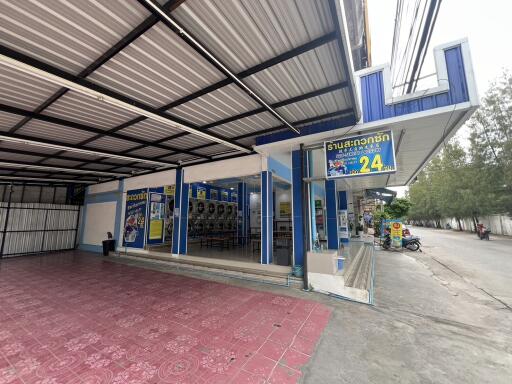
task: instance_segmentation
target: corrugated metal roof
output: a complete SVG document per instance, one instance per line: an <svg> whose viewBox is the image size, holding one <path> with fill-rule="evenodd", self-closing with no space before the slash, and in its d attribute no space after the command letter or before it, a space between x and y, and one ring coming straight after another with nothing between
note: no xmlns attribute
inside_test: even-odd
<svg viewBox="0 0 512 384"><path fill-rule="evenodd" d="M230 138L245 134L251 133L282 125L282 123L269 112L262 112L236 121L224 124L211 128L210 131Z"/></svg>
<svg viewBox="0 0 512 384"><path fill-rule="evenodd" d="M122 2L116 1L58 1L54 0L38 1L19 1L1 0L2 10L0 14L0 42L13 49L29 55L60 68L77 74L94 60L106 51L148 16L148 12L134 0L127 0Z"/></svg>
<svg viewBox="0 0 512 384"><path fill-rule="evenodd" d="M34 162L39 161L43 159L43 157L20 154L3 152L2 152L0 148L0 161L2 160L19 161L30 162Z"/></svg>
<svg viewBox="0 0 512 384"><path fill-rule="evenodd" d="M20 121L24 118L21 116L8 113L4 112L0 112L0 131L4 132L8 131Z"/></svg>
<svg viewBox="0 0 512 384"><path fill-rule="evenodd" d="M139 145L140 144L129 141L116 138L108 137L103 137L86 144L86 146L91 148L109 151L110 152L118 152L126 151Z"/></svg>
<svg viewBox="0 0 512 384"><path fill-rule="evenodd" d="M261 106L251 98L243 91L235 85L231 84L188 102L168 111L174 115L182 118L195 124L202 125L210 123L257 108Z"/></svg>
<svg viewBox="0 0 512 384"><path fill-rule="evenodd" d="M44 110L43 114L58 117L63 119L106 130L138 117L138 115L120 108L92 98L74 91L68 91L65 95L60 98L49 107Z"/></svg>
<svg viewBox="0 0 512 384"><path fill-rule="evenodd" d="M180 23L230 68L237 72L241 71L332 31L333 27L327 0L311 1L282 0L278 1L266 0L255 1L251 0L235 1L215 0L217 1L189 0L173 12L173 16Z"/></svg>
<svg viewBox="0 0 512 384"><path fill-rule="evenodd" d="M343 69L339 60L340 54L336 42L331 42L313 50L283 62L251 76L245 80L246 84L263 96L268 102L273 103L285 100L336 84L346 80Z"/></svg>
<svg viewBox="0 0 512 384"><path fill-rule="evenodd" d="M159 23L91 75L89 79L150 105L158 107L178 99L225 78L224 76L177 36L168 30L163 24Z"/></svg>
<svg viewBox="0 0 512 384"><path fill-rule="evenodd" d="M50 158L52 159L47 159L41 163L43 164L41 165L49 165L67 167L74 167L79 165L83 163L82 161L76 160L78 161L64 159L54 158Z"/></svg>
<svg viewBox="0 0 512 384"><path fill-rule="evenodd" d="M146 119L146 120L130 126L119 131L118 132L128 136L139 138L144 140L151 141L159 140L174 134L180 133L183 131L176 129L174 129L169 126L154 120L150 119Z"/></svg>
<svg viewBox="0 0 512 384"><path fill-rule="evenodd" d="M350 105L347 100L348 95L346 94L347 90L344 89L315 97L282 107L277 109L281 114L291 121L298 121L326 114L332 112L341 111L347 109Z"/></svg>
<svg viewBox="0 0 512 384"><path fill-rule="evenodd" d="M23 151L28 151L39 154L43 154L50 155L54 154L58 152L58 150L54 149L47 148L41 147L28 146L24 144L12 142L4 141L0 141L0 151L2 148Z"/></svg>
<svg viewBox="0 0 512 384"><path fill-rule="evenodd" d="M328 0L208 0L186 0L171 15L235 74L246 70L243 82L265 101L254 100L164 24L147 18L150 13L135 0L102 2L94 0L82 2L75 1L37 0L15 2L0 0L0 44L72 74L79 74L85 67L96 68L86 79L117 92L122 96L162 110L173 101L175 106L168 113L206 131L229 139L283 126L283 122L265 110L264 103L286 105L276 109L290 123L350 108L349 89L333 91L321 89L343 83L347 78L342 63L338 41L333 41L335 29ZM64 144L79 144L94 137L98 138L85 145L92 149L117 152L153 159L170 154L163 161L187 161L227 153L237 153L232 148L192 134L163 141L183 131L149 119L118 129L141 116L73 91L69 91L39 113L84 125L83 130L32 119L16 133L35 138L43 138ZM60 88L45 81L0 66L0 103L32 111L45 103ZM192 149L203 157L150 146L141 147L140 140L149 142L156 141L188 152ZM0 132L21 121L21 117L10 115L0 110ZM123 40L131 42L98 66L92 63ZM100 157L65 151L63 155L87 161ZM286 101L317 91L325 93L291 104ZM127 140L107 135L97 135L94 130L111 131L127 136ZM216 126L216 122L250 113L255 114ZM25 152L35 148L43 152L43 148L11 143ZM238 141L241 145L252 146L256 135ZM285 54L270 67L261 65L281 54ZM145 25L144 33L137 37L133 32L138 25ZM300 47L300 56L290 57L289 50ZM81 168L89 166L72 160L67 164ZM110 163L127 164L127 160L108 159ZM56 164L65 164L66 159L55 159ZM305 48L300 46L319 39Z"/></svg>
<svg viewBox="0 0 512 384"><path fill-rule="evenodd" d="M0 103L32 111L57 91L59 87L51 83L4 66L0 66Z"/></svg>
<svg viewBox="0 0 512 384"><path fill-rule="evenodd" d="M165 155L171 153L172 153L172 151L159 148L151 147L145 147L143 148L132 151L131 151L126 155L133 156L140 156L149 158L153 158Z"/></svg>
<svg viewBox="0 0 512 384"><path fill-rule="evenodd" d="M185 136L184 136L163 142L163 144L171 145L177 147L186 148L190 148L195 147L200 145L214 143L211 141L206 140L194 135L187 135Z"/></svg>
<svg viewBox="0 0 512 384"><path fill-rule="evenodd" d="M32 119L16 132L19 134L37 138L48 139L68 144L77 144L94 136L94 134L82 131L82 130L71 128L38 120Z"/></svg>

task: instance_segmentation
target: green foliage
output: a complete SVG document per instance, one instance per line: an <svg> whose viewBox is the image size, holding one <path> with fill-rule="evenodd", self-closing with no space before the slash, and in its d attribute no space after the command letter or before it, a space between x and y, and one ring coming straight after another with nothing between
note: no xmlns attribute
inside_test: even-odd
<svg viewBox="0 0 512 384"><path fill-rule="evenodd" d="M390 204L385 206L384 210L388 217L392 219L401 219L406 217L411 207L411 203L408 198L395 198Z"/></svg>
<svg viewBox="0 0 512 384"><path fill-rule="evenodd" d="M374 228L376 237L380 237L381 233L381 228L382 220L389 219L390 219L389 215L385 211L383 212L375 212L373 216Z"/></svg>
<svg viewBox="0 0 512 384"><path fill-rule="evenodd" d="M434 158L418 176L417 181L410 187L409 197L412 204L408 218L415 220L432 220L437 221L443 217L453 217L459 219L473 217L476 221L479 216L497 213L512 213L512 76L506 73L492 85L482 100L481 108L475 113L467 124L470 130L470 146L468 154L458 142L454 141L447 143L439 155Z"/></svg>

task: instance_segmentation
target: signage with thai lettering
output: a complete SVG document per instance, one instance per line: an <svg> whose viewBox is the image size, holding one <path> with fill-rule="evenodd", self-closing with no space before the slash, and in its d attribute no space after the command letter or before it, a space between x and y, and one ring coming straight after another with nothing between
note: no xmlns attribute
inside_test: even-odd
<svg viewBox="0 0 512 384"><path fill-rule="evenodd" d="M361 176L396 172L396 166L392 131L382 131L384 132L371 133L328 141L324 143L326 163L326 174L327 178L339 178L357 176Z"/></svg>

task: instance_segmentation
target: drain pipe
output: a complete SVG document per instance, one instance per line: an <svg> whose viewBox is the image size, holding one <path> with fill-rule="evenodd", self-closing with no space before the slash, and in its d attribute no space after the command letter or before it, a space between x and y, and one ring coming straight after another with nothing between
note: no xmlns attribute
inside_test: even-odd
<svg viewBox="0 0 512 384"><path fill-rule="evenodd" d="M308 189L308 184L304 182L305 175L306 159L304 155L304 144L300 144L300 152L301 174L301 193L302 203L303 231L303 267L303 274L304 290L309 291L308 271L307 264L307 254L309 247L309 224L307 204L309 204Z"/></svg>

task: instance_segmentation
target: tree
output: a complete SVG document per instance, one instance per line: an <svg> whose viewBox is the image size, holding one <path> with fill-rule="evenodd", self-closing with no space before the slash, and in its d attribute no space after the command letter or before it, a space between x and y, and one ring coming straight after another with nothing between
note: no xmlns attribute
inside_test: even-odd
<svg viewBox="0 0 512 384"><path fill-rule="evenodd" d="M411 206L409 199L405 198L395 198L390 204L385 206L384 210L389 217L393 219L401 219L407 216L408 213Z"/></svg>
<svg viewBox="0 0 512 384"><path fill-rule="evenodd" d="M472 217L475 228L480 216L497 213L508 213L512 215L512 76L506 73L493 83L482 100L482 106L472 117L467 124L470 129L470 142L469 153L455 140L446 143L441 152L431 160L418 176L416 182L410 186L409 193L411 204L409 218L415 220L432 220L439 226L442 217L456 218L458 226L462 230L460 219Z"/></svg>

